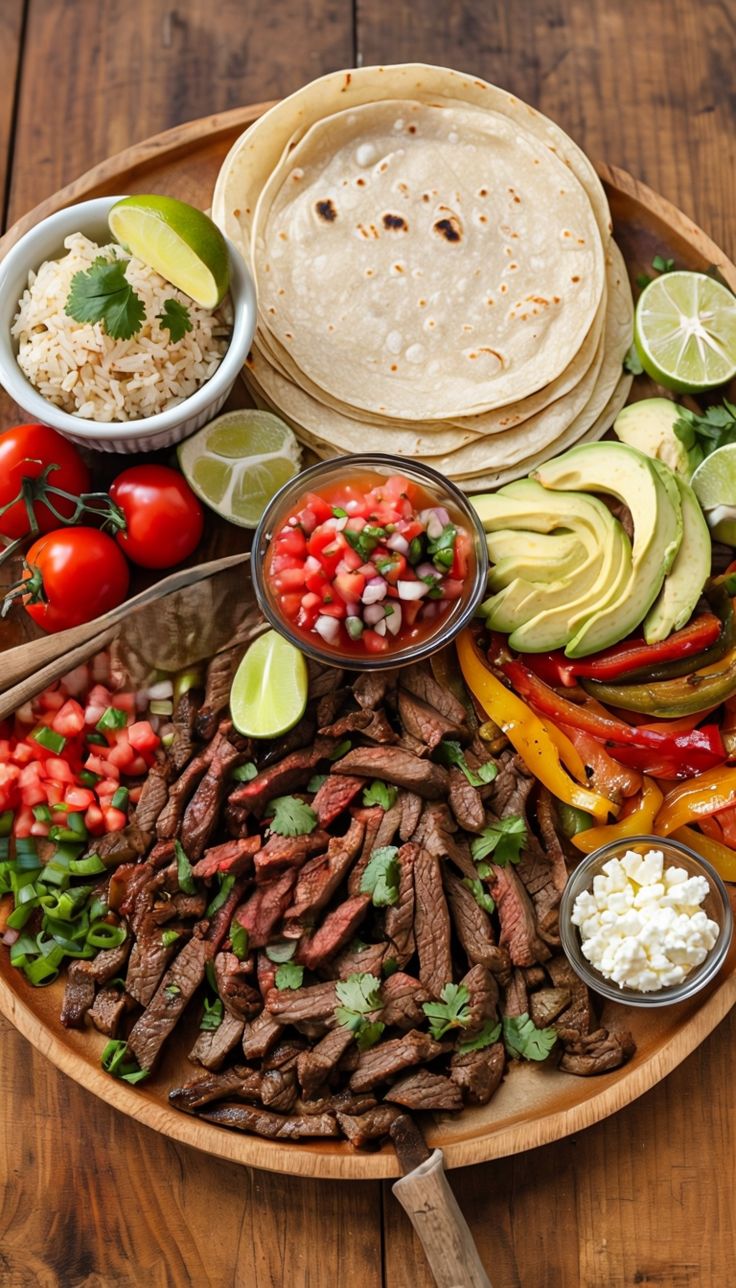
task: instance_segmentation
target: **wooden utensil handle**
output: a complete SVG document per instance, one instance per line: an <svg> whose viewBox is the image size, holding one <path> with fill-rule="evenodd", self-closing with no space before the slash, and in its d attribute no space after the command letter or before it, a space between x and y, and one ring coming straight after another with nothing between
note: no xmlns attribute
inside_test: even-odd
<svg viewBox="0 0 736 1288"><path fill-rule="evenodd" d="M407 1214L421 1242L438 1288L493 1288L481 1262L470 1230L451 1189L444 1170L442 1150L436 1148L427 1160L393 1185L392 1190Z"/></svg>

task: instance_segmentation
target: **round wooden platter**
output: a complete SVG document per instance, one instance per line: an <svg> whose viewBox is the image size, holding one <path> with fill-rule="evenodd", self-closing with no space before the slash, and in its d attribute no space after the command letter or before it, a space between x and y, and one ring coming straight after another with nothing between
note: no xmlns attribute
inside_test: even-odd
<svg viewBox="0 0 736 1288"><path fill-rule="evenodd" d="M655 1085L700 1044L736 1002L736 945L717 981L697 999L673 1008L636 1010L610 1005L603 1009L603 1023L632 1029L637 1045L636 1055L624 1068L596 1078L576 1078L556 1070L525 1065L512 1068L490 1105L457 1116L435 1115L424 1125L429 1146L442 1146L449 1168L471 1164L540 1146L580 1130L618 1110ZM170 1108L167 1091L193 1075L185 1056L194 1039L191 1016L176 1034L155 1077L136 1089L103 1074L98 1060L105 1040L94 1031L65 1031L58 1020L63 982L41 990L31 988L0 952L0 1011L54 1064L102 1099L155 1130L217 1156L264 1169L300 1175L348 1179L378 1179L400 1174L392 1147L358 1154L345 1143L334 1141L275 1142L228 1131ZM149 139L99 164L20 219L0 240L0 255L45 215L74 202L101 195L151 191L169 193L207 209L220 164L234 139L270 105L260 104L193 121ZM610 202L616 236L632 276L647 270L655 254L673 257L678 265L701 270L714 269L736 291L736 268L710 238L672 205L620 169L598 165ZM199 553L201 559L241 546L217 529ZM649 392L639 380L636 397ZM5 637L5 647L17 640Z"/></svg>

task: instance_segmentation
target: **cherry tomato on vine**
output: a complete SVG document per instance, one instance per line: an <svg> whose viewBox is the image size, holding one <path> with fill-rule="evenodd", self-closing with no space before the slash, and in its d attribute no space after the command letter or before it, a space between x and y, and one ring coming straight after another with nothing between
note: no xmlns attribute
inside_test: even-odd
<svg viewBox="0 0 736 1288"><path fill-rule="evenodd" d="M123 512L127 526L125 531L117 534L117 541L126 554L135 563L146 568L165 568L181 562L191 554L201 539L204 521L202 506L184 478L178 471L165 466L151 464L133 466L118 476L110 488L110 496Z"/></svg>
<svg viewBox="0 0 736 1288"><path fill-rule="evenodd" d="M35 541L27 552L22 582L16 593L31 618L46 631L55 632L90 621L116 607L126 598L129 582L129 570L125 558L113 538L96 529L88 527L68 527L44 534Z"/></svg>
<svg viewBox="0 0 736 1288"><path fill-rule="evenodd" d="M0 533L13 539L25 536L30 530L26 506L20 496L23 478L35 479L50 465L58 465L48 473L48 485L77 496L90 488L90 477L88 469L76 447L51 428L40 424L24 424L11 427L0 434ZM30 496L39 531L46 532L58 527L60 521L42 501ZM63 519L69 519L75 510L71 501L53 495L49 498Z"/></svg>

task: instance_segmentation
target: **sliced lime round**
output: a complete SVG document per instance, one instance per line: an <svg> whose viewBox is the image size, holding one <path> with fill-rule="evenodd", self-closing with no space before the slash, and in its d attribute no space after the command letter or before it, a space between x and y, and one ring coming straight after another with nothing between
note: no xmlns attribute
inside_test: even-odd
<svg viewBox="0 0 736 1288"><path fill-rule="evenodd" d="M249 648L240 664L233 681L230 696L231 715L236 729L245 736L262 739L280 736L295 725L304 713L308 694L308 675L305 657L297 648L274 630L269 630L257 639Z"/></svg>
<svg viewBox="0 0 736 1288"><path fill-rule="evenodd" d="M190 485L204 503L228 520L243 527L255 529L271 497L300 469L301 451L292 430L273 414L248 408L223 414L181 444L177 449L180 466Z"/></svg>
<svg viewBox="0 0 736 1288"><path fill-rule="evenodd" d="M643 291L636 306L634 331L636 347L644 370L658 383L677 392L699 392L722 385L736 376L736 298L724 285L704 274L688 271L672 271L654 279Z"/></svg>
<svg viewBox="0 0 736 1288"><path fill-rule="evenodd" d="M704 511L713 536L718 540L730 545L736 545L736 442L717 449L698 466L691 479L692 486Z"/></svg>
<svg viewBox="0 0 736 1288"><path fill-rule="evenodd" d="M221 301L229 287L229 262L227 244L220 230L204 212L186 203L170 197L155 195L139 195L124 198L112 207L108 215L108 223L113 236L128 250L203 307L213 310Z"/></svg>

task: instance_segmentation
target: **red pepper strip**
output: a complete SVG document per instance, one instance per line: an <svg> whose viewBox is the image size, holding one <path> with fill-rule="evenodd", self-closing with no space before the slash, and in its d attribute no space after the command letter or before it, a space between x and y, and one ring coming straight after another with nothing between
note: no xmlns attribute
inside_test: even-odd
<svg viewBox="0 0 736 1288"><path fill-rule="evenodd" d="M657 779L672 780L689 778L722 764L727 756L719 727L713 723L684 734L675 735L671 749L658 752L650 748L641 748L632 746L618 747L613 750L612 755L623 764L640 770Z"/></svg>
<svg viewBox="0 0 736 1288"><path fill-rule="evenodd" d="M602 680L615 679L630 672L700 653L716 641L722 629L722 624L713 613L704 613L691 621L688 625L655 644L649 645L640 637L627 640L584 660L571 660L561 651L527 656L527 666L545 682L572 687L578 677Z"/></svg>
<svg viewBox="0 0 736 1288"><path fill-rule="evenodd" d="M593 712L561 696L530 671L527 666L518 659L502 663L502 670L511 682L516 692L525 698L538 710L567 726L580 729L605 741L671 751L674 740L663 733L630 726L622 720Z"/></svg>
<svg viewBox="0 0 736 1288"><path fill-rule="evenodd" d="M592 773L588 784L607 798L619 802L634 795L642 789L642 775L618 761L618 749L615 753L616 758L603 746L599 738L571 726L562 725L561 728L567 735L580 755L584 764ZM649 755L657 754L649 751Z"/></svg>

